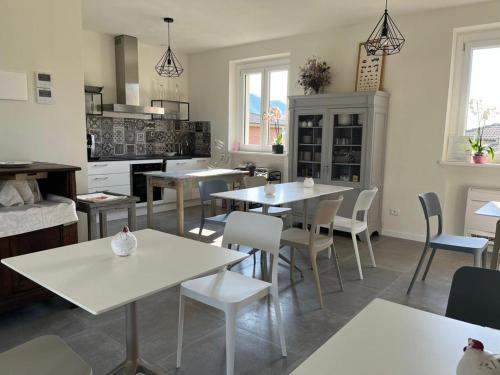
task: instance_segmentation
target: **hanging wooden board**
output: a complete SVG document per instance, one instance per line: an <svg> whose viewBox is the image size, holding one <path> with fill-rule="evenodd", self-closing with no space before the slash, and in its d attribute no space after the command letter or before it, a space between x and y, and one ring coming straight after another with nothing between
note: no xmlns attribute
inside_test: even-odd
<svg viewBox="0 0 500 375"><path fill-rule="evenodd" d="M368 56L365 47L365 43L359 43L357 75L355 91L373 91L382 90L383 86L383 82L384 60L385 56Z"/></svg>

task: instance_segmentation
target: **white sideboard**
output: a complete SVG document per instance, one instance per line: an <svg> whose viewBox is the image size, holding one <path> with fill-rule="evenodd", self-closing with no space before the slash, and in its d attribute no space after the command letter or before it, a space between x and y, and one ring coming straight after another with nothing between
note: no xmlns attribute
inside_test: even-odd
<svg viewBox="0 0 500 375"><path fill-rule="evenodd" d="M468 190L465 219L464 234L467 236L477 236L494 239L495 235L496 225L498 218L475 214L475 211L491 201L500 201L500 190L471 187Z"/></svg>

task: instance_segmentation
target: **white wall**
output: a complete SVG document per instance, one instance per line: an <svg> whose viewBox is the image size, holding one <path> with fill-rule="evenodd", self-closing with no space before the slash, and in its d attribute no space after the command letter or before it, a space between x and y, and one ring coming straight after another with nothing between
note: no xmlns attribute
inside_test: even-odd
<svg viewBox="0 0 500 375"><path fill-rule="evenodd" d="M103 99L104 103L111 103L116 102L115 51L113 35L98 33L93 31L83 30L83 53L85 84L99 86L103 86ZM160 99L159 84L163 84L167 91L167 99L177 100L180 98L175 95L176 83L179 88L179 95L181 100L188 100L188 92L189 66L187 56L176 51L176 54L180 60L185 70L180 78L164 78L159 76L155 70L154 67L165 51L165 47L145 44L139 41L138 45L139 65L140 99L141 105L150 105L150 99Z"/></svg>
<svg viewBox="0 0 500 375"><path fill-rule="evenodd" d="M395 17L397 23L408 41L401 54L387 57L384 84L385 90L391 93L383 199L383 225L384 233L411 238L422 238L424 231L423 215L416 194L425 191L435 191L440 195L444 208L446 230L460 234L463 230L466 190L468 186L500 187L500 170L489 168L457 167L438 165L443 145L452 43L452 31L454 27L487 23L500 21L500 2L491 2L465 7L451 8L434 12ZM296 83L298 68L308 56L315 55L325 58L333 70L333 84L326 90L332 92L353 91L356 74L358 43L366 39L377 20L373 19L370 23L330 30L323 32L221 49L190 55L190 98L194 120L203 119L212 121L214 136L232 143L232 139L227 139L229 75L229 61L280 53L290 53L291 67L290 76L291 94L302 94L301 90ZM387 215L390 208L400 208L402 214L398 217Z"/></svg>
<svg viewBox="0 0 500 375"><path fill-rule="evenodd" d="M24 72L28 74L29 101L18 101L0 100L0 160L33 160L55 162L80 166L84 171L77 173L77 186L79 192L86 191L87 184L86 171L86 156L84 106L81 19L81 0L17 0L15 1L2 1L0 16L0 70L19 72ZM53 74L53 90L56 104L50 105L36 104L34 86L34 74L36 70L47 71Z"/></svg>

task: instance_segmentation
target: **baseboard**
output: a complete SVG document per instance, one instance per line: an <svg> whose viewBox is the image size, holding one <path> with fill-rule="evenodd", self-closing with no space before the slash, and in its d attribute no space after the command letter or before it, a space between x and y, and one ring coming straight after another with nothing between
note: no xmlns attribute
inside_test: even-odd
<svg viewBox="0 0 500 375"><path fill-rule="evenodd" d="M422 242L426 241L425 240L425 235L395 231L386 229L382 229L382 235L392 237L398 238L415 241Z"/></svg>

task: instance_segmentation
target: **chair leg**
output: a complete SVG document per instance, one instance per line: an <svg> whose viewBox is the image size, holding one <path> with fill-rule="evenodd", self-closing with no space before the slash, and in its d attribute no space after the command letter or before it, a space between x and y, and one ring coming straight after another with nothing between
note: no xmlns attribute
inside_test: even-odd
<svg viewBox="0 0 500 375"><path fill-rule="evenodd" d="M183 337L184 311L185 301L185 296L181 295L180 294L179 309L178 331L177 356L176 367L179 368L181 367L182 345Z"/></svg>
<svg viewBox="0 0 500 375"><path fill-rule="evenodd" d="M487 262L488 252L486 247L482 252L481 261L482 259L482 268L487 268Z"/></svg>
<svg viewBox="0 0 500 375"><path fill-rule="evenodd" d="M329 248L333 254L333 258L337 275L341 290L342 291L344 290L343 281L341 275L340 266L338 257L334 244L332 244L331 248Z"/></svg>
<svg viewBox="0 0 500 375"><path fill-rule="evenodd" d="M370 235L368 228L367 228L365 232L366 239L369 252L371 258L372 266L376 268L376 264L372 246L371 242Z"/></svg>
<svg viewBox="0 0 500 375"><path fill-rule="evenodd" d="M360 258L358 248L356 236L357 235L353 232L351 232L352 239L357 263L359 275L361 280L363 280L363 276Z"/></svg>
<svg viewBox="0 0 500 375"><path fill-rule="evenodd" d="M330 246L327 251L327 258L330 259L331 259L332 256L332 252Z"/></svg>
<svg viewBox="0 0 500 375"><path fill-rule="evenodd" d="M278 326L278 330L280 341L281 348L282 352L282 356L285 357L287 356L285 337L284 333L284 329L282 321L281 311L278 292L277 288L272 288L271 295L273 300L276 319Z"/></svg>
<svg viewBox="0 0 500 375"><path fill-rule="evenodd" d="M236 338L236 309L231 309L225 312L226 326L226 375L234 375L234 366Z"/></svg>
<svg viewBox="0 0 500 375"><path fill-rule="evenodd" d="M311 253L311 262L315 279L316 286L321 308L323 309L324 307L323 299L322 294L320 282L319 278L319 274L316 259L316 255L315 253Z"/></svg>
<svg viewBox="0 0 500 375"><path fill-rule="evenodd" d="M293 281L293 276L295 265L295 249L294 247L290 247L290 280Z"/></svg>
<svg viewBox="0 0 500 375"><path fill-rule="evenodd" d="M425 281L427 274L429 270L435 254L436 252L436 248L433 248L427 264L423 275L422 277L422 281Z"/></svg>
<svg viewBox="0 0 500 375"><path fill-rule="evenodd" d="M407 291L407 294L411 294L410 293L413 287L415 281L419 273L429 247L427 242L424 246L424 248L418 264Z"/></svg>
<svg viewBox="0 0 500 375"><path fill-rule="evenodd" d="M201 219L199 231L199 234L198 235L201 240L202 234L202 233L204 225L204 219Z"/></svg>

